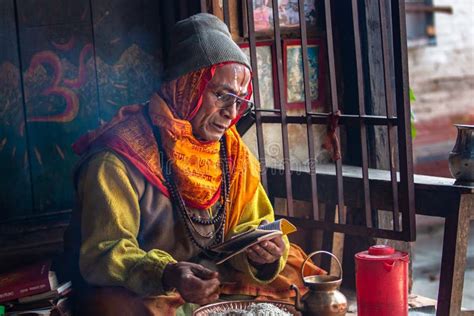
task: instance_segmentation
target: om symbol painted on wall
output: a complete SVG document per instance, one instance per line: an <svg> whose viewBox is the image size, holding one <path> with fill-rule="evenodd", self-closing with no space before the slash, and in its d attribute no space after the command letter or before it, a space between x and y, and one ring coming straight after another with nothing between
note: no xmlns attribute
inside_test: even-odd
<svg viewBox="0 0 474 316"><path fill-rule="evenodd" d="M27 118L27 122L56 122L65 123L70 122L75 119L79 111L79 99L76 90L82 86L86 80L86 56L93 57L93 47L91 43L86 43L82 49L79 56L79 63L78 76L73 79L64 78L64 72L63 65L58 54L50 50L46 50L35 53L32 57L28 68L26 72L26 78L32 78L40 65L42 66L49 65L52 78L50 85L45 88L41 91L41 96L58 96L64 99L66 105L62 112L51 115L43 115L31 116ZM72 39L67 45L53 44L57 49L66 51L72 48L74 42Z"/></svg>

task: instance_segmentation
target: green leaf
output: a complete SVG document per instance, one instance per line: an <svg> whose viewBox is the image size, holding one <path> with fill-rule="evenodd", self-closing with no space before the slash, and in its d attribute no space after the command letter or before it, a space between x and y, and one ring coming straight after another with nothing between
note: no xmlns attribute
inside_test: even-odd
<svg viewBox="0 0 474 316"><path fill-rule="evenodd" d="M416 101L416 97L412 88L409 88L409 98L410 102L412 102Z"/></svg>
<svg viewBox="0 0 474 316"><path fill-rule="evenodd" d="M417 132L415 125L415 116L413 110L411 110L410 114L411 130L411 134L413 140L416 136ZM416 97L412 88L409 88L409 98L410 102L414 102L416 101Z"/></svg>

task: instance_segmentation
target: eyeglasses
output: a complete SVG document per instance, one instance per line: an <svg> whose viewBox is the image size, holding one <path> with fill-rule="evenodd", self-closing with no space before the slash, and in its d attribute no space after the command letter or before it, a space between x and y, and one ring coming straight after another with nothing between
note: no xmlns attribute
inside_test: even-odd
<svg viewBox="0 0 474 316"><path fill-rule="evenodd" d="M228 92L223 94L215 93L216 99L216 105L218 108L225 109L229 108L236 104L236 109L239 116L244 116L253 110L254 103L251 101L243 98L236 95L232 93Z"/></svg>

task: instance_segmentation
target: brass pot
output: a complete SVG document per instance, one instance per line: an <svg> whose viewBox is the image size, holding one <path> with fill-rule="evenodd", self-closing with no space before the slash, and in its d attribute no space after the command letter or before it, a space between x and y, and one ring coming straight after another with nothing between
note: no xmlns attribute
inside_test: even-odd
<svg viewBox="0 0 474 316"><path fill-rule="evenodd" d="M324 251L317 251L310 254L305 260L301 268L301 275L305 286L309 288L309 291L301 300L299 291L296 285L290 285L296 292L295 307L305 315L320 316L341 316L346 314L347 310L347 299L338 289L342 282L342 267L340 262L334 254ZM329 275L320 275L304 276L304 267L307 261L313 256L320 253L327 254L333 257L338 263L340 272L339 276Z"/></svg>
<svg viewBox="0 0 474 316"><path fill-rule="evenodd" d="M451 174L458 182L463 183L470 184L474 183L474 125L467 125L455 124L457 131L457 137L455 145L449 155L448 161Z"/></svg>

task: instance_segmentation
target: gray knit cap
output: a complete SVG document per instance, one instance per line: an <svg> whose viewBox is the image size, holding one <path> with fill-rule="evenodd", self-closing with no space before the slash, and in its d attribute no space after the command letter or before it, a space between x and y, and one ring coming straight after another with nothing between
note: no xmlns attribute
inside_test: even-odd
<svg viewBox="0 0 474 316"><path fill-rule="evenodd" d="M232 61L246 65L250 70L251 67L247 57L232 39L226 24L215 16L207 13L199 13L176 23L172 30L170 35L171 41L168 53L169 58L165 72L165 81L170 81L190 72L206 67L223 62Z"/></svg>

